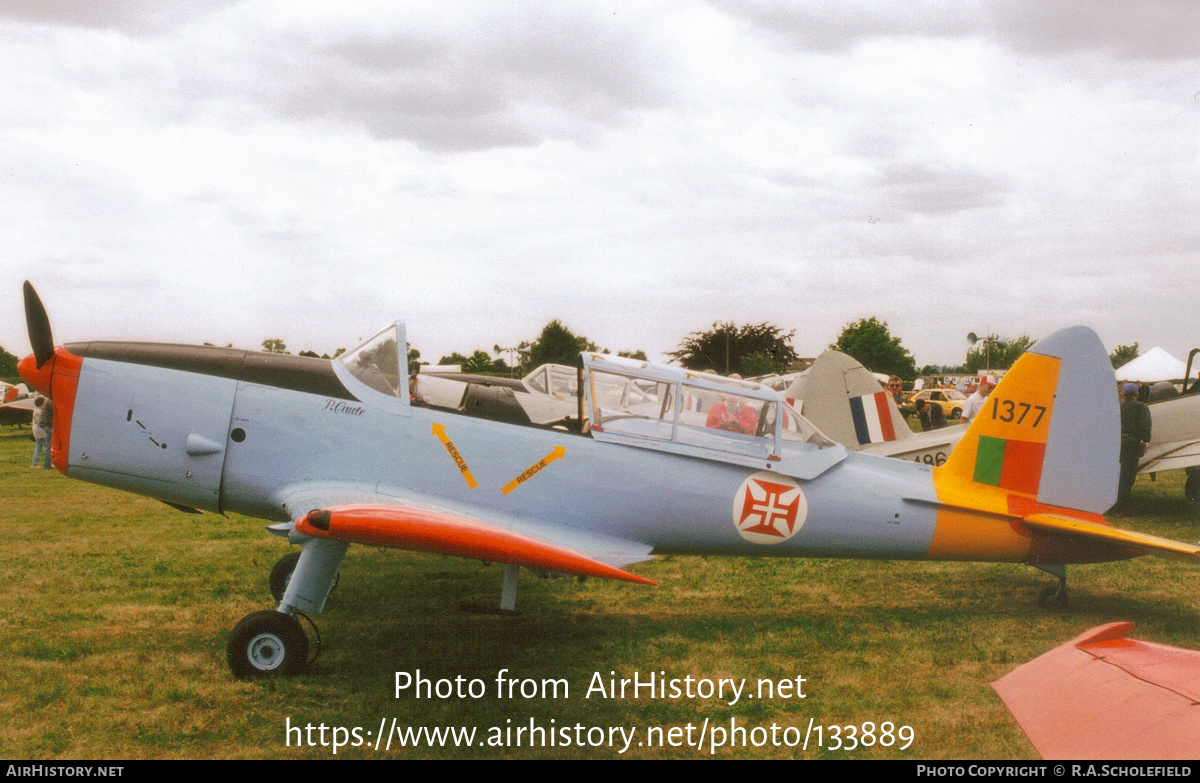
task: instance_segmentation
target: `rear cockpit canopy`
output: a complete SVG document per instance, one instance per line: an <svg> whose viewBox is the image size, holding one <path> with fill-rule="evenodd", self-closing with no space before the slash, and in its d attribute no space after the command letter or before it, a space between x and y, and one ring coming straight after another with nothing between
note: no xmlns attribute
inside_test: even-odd
<svg viewBox="0 0 1200 783"><path fill-rule="evenodd" d="M594 438L682 453L700 451L724 454L736 462L780 459L788 442L802 450L834 444L786 403L779 393L761 384L628 359L598 354L584 354L586 405Z"/></svg>

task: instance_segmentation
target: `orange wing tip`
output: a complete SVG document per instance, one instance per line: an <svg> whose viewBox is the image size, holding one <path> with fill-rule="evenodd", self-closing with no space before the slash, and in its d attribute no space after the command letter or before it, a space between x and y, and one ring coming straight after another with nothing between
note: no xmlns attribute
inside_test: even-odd
<svg viewBox="0 0 1200 783"><path fill-rule="evenodd" d="M311 511L296 523L297 532L316 537L369 545L390 547L475 558L519 565L535 569L624 581L655 586L656 582L620 569L566 548L498 527L448 513L410 507L361 505Z"/></svg>

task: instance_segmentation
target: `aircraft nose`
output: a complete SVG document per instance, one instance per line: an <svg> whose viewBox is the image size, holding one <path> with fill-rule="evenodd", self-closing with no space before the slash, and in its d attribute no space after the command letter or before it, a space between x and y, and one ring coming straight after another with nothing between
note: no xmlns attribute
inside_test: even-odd
<svg viewBox="0 0 1200 783"><path fill-rule="evenodd" d="M35 356L30 354L19 361L17 367L18 372L27 385L45 396L50 396L51 388L51 377L54 361L44 363L42 367L38 368Z"/></svg>

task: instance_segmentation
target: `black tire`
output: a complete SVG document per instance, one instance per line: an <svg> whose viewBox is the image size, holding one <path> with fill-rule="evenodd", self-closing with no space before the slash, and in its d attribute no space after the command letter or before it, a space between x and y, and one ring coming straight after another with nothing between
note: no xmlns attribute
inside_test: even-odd
<svg viewBox="0 0 1200 783"><path fill-rule="evenodd" d="M962 408L956 408L951 410L950 420L959 420L961 416L962 412Z"/></svg>
<svg viewBox="0 0 1200 783"><path fill-rule="evenodd" d="M1195 471L1188 469L1187 476L1185 482L1184 492L1186 500L1191 504L1195 504L1200 494L1200 471Z"/></svg>
<svg viewBox="0 0 1200 783"><path fill-rule="evenodd" d="M281 601L302 552L296 551L283 556L272 568L269 578L269 589L276 602Z"/></svg>
<svg viewBox="0 0 1200 783"><path fill-rule="evenodd" d="M233 629L227 645L227 659L233 675L240 679L280 676L292 676L300 673L307 667L309 647L308 640L298 620L293 616L270 610L264 610L247 615Z"/></svg>

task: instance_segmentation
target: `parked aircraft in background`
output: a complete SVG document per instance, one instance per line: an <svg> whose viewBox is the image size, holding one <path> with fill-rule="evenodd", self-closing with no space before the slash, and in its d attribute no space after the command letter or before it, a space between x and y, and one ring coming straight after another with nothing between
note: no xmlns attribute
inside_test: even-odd
<svg viewBox="0 0 1200 783"><path fill-rule="evenodd" d="M1181 396L1174 395L1174 386L1168 387L1173 396L1148 403L1151 414L1151 441L1147 451L1140 461L1139 473L1154 473L1182 469L1187 471L1184 495L1193 503L1200 499L1200 385L1200 381L1192 381L1191 386L1185 386L1185 393ZM1193 351L1189 356L1187 373L1190 372L1191 362L1197 351Z"/></svg>
<svg viewBox="0 0 1200 783"><path fill-rule="evenodd" d="M819 356L808 370L796 376L782 393L810 421L832 439L852 450L939 465L943 464L967 429L965 425L957 424L928 432L914 433L875 377L855 359L835 351L827 351ZM1140 464L1139 473L1153 473L1181 469L1189 470L1185 490L1189 501L1200 499L1200 392L1189 390L1187 394L1150 402L1152 418L1152 441Z"/></svg>
<svg viewBox="0 0 1200 783"><path fill-rule="evenodd" d="M27 424L31 422L35 401L40 395L30 392L27 386L23 383L16 385L0 382L0 425L8 425Z"/></svg>
<svg viewBox="0 0 1200 783"><path fill-rule="evenodd" d="M578 429L580 420L578 397L578 369L563 365L547 364L538 367L521 379L437 371L438 367L426 366L415 377L415 387L412 391L414 401L432 406L461 412L470 415L518 424L531 424L548 427L559 426Z"/></svg>
<svg viewBox="0 0 1200 783"><path fill-rule="evenodd" d="M654 584L625 567L664 554L798 556L1026 562L1059 577L1041 600L1066 602L1066 564L1119 560L1154 552L1196 561L1200 548L1111 527L1100 516L1116 495L1118 425L1111 364L1095 333L1078 326L1046 337L1018 361L946 463L937 467L847 451L793 411L774 390L754 384L594 353L583 355L583 428L577 433L493 421L410 404L405 329L399 321L333 361L212 347L119 342L78 342L55 347L47 315L31 285L25 284L26 313L33 353L18 364L23 379L55 401L52 462L65 475L154 497L179 507L262 517L302 550L277 609L254 612L235 625L227 645L228 662L237 677L298 673L307 666L308 642L296 612L321 612L350 543L435 552L506 563L501 606L514 607L519 568Z"/></svg>
<svg viewBox="0 0 1200 783"><path fill-rule="evenodd" d="M851 450L914 461L938 467L946 462L954 446L968 429L958 424L922 433L913 432L898 407L873 374L854 358L838 351L826 351L819 356L805 373L794 378L782 395L806 418L830 438Z"/></svg>

